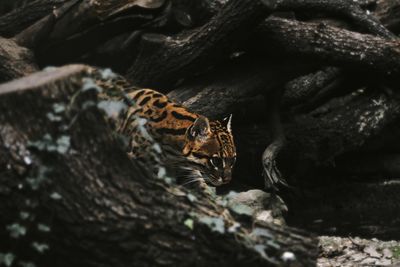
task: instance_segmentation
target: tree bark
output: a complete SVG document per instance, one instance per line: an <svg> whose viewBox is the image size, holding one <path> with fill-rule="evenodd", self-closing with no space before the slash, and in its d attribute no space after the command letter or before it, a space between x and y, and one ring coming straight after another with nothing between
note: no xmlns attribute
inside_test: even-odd
<svg viewBox="0 0 400 267"><path fill-rule="evenodd" d="M398 39L392 40L387 40L370 35L357 33L329 26L325 24L306 23L277 18L270 18L259 29L267 39L264 43L271 43L271 41L282 48L288 53L300 54L307 56L314 56L325 61L342 64L340 65L352 64L360 66L366 69L373 69L381 71L382 73L396 77L400 69L400 42Z"/></svg>
<svg viewBox="0 0 400 267"><path fill-rule="evenodd" d="M7 39L0 37L0 82L3 82L18 78L34 72L38 70L38 68L35 63L33 53L29 49L19 46L15 41L11 39Z"/></svg>
<svg viewBox="0 0 400 267"><path fill-rule="evenodd" d="M160 35L150 35L144 36L142 48L135 62L128 71L127 76L139 85L144 86L160 87L168 85L191 73L195 73L214 65L220 61L229 54L229 50L232 49L232 41L239 42L249 36L250 30L259 23L274 10L276 4L275 0L268 1L238 0L233 0L225 4L220 12L216 15L206 24L201 27L190 32L179 35L172 38Z"/></svg>
<svg viewBox="0 0 400 267"><path fill-rule="evenodd" d="M14 36L38 20L46 16L52 12L55 8L60 6L69 0L36 0L34 1L30 1L25 5L14 10L0 17L0 36L7 37L12 37Z"/></svg>
<svg viewBox="0 0 400 267"><path fill-rule="evenodd" d="M168 94L170 98L182 104L191 110L212 118L222 118L244 106L255 97L267 94L273 90L281 88L288 80L312 69L314 66L290 60L286 61L271 61L267 62L251 57L243 57L232 61L228 66L224 65L214 69L211 73L193 79L189 79ZM224 101L219 100L224 99Z"/></svg>

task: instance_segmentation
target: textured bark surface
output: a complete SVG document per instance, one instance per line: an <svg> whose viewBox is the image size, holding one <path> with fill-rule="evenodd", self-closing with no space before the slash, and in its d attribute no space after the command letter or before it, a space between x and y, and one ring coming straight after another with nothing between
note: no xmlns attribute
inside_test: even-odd
<svg viewBox="0 0 400 267"><path fill-rule="evenodd" d="M254 99L254 97L261 96L278 88L282 88L285 82L298 75L305 72L312 67L302 63L290 61L286 62L264 62L251 57L239 59L228 66L223 66L215 70L204 78L193 79L183 84L168 94L172 99L181 103L194 111L208 116L212 118L221 118L226 115L235 111L239 110L241 106L245 106ZM224 99L224 101L219 100Z"/></svg>
<svg viewBox="0 0 400 267"><path fill-rule="evenodd" d="M158 86L178 81L178 79L186 76L192 72L199 72L203 68L207 68L217 63L229 55L229 52L232 48L232 41L239 42L246 39L251 32L248 31L260 22L273 11L277 1L258 1L249 0L245 1L234 0L228 2L221 11L214 16L208 23L199 28L187 33L170 38L160 35L150 35L144 36L142 48L135 62L128 71L127 76L140 85L153 86Z"/></svg>
<svg viewBox="0 0 400 267"><path fill-rule="evenodd" d="M344 65L351 64L355 67L360 66L364 68L369 68L376 69L384 73L397 77L400 69L400 42L398 39L392 40L387 40L377 37L371 35L361 34L340 29L323 24L304 23L277 18L270 18L260 27L260 31L267 37L266 43L270 43L271 39L276 44L283 48L286 52L299 54L307 56L312 56L335 63L340 63Z"/></svg>
<svg viewBox="0 0 400 267"><path fill-rule="evenodd" d="M10 80L24 76L24 75L32 73L38 70L34 58L33 53L29 49L19 46L15 41L11 39L7 39L0 37L0 82L4 82Z"/></svg>
<svg viewBox="0 0 400 267"><path fill-rule="evenodd" d="M361 3L352 1L342 0L331 1L329 0L319 0L315 1L301 0L285 0L280 3L279 8L283 10L305 10L308 12L318 11L322 11L345 17L350 20L363 29L376 35L385 37L386 38L392 38L396 36L391 32L378 20L374 16L362 9L362 4L368 5L372 3Z"/></svg>
<svg viewBox="0 0 400 267"><path fill-rule="evenodd" d="M0 35L4 37L11 37L15 35L29 26L33 23L42 18L48 15L54 9L59 6L68 1L69 0L35 0L28 2L24 5L0 17Z"/></svg>

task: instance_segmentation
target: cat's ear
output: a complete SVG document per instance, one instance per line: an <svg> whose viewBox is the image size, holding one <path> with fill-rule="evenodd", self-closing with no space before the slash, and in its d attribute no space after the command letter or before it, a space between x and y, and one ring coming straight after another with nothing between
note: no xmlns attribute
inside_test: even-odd
<svg viewBox="0 0 400 267"><path fill-rule="evenodd" d="M202 139L207 138L210 132L211 132L210 125L208 118L204 117L205 116L200 116L200 117L196 119L192 126L190 127L188 132L190 139L195 139L199 138Z"/></svg>
<svg viewBox="0 0 400 267"><path fill-rule="evenodd" d="M233 131L232 130L231 128L232 114L230 114L230 115L224 118L223 121L224 124L229 132Z"/></svg>

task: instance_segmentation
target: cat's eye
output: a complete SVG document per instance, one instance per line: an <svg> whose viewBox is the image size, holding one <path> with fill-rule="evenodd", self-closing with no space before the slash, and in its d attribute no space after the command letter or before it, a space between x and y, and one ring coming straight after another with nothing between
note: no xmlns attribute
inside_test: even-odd
<svg viewBox="0 0 400 267"><path fill-rule="evenodd" d="M222 159L218 157L214 157L210 159L211 164L215 167L218 168L222 167Z"/></svg>

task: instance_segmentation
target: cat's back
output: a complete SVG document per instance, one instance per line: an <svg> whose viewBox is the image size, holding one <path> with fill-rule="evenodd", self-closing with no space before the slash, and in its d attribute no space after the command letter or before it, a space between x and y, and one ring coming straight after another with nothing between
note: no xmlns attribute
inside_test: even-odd
<svg viewBox="0 0 400 267"><path fill-rule="evenodd" d="M128 112L127 117L134 117L134 116L146 119L147 128L151 129L152 133L162 139L179 142L183 142L187 130L199 116L198 114L190 112L187 109L180 105L171 101L166 95L151 89L139 89L127 94L127 97L132 100L135 104Z"/></svg>

